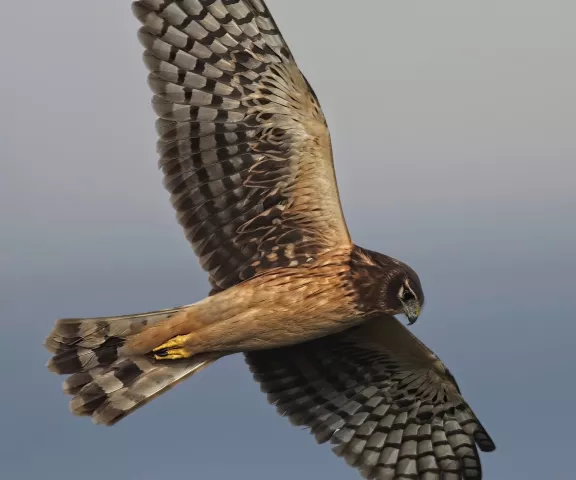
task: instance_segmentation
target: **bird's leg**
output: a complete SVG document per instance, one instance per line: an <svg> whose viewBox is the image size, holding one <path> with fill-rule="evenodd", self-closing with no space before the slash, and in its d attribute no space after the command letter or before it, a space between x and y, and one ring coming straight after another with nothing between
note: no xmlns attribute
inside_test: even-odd
<svg viewBox="0 0 576 480"><path fill-rule="evenodd" d="M179 335L172 338L166 342L155 348L153 350L154 357L158 360L176 360L190 358L194 353L191 347L193 334L189 334L187 335Z"/></svg>

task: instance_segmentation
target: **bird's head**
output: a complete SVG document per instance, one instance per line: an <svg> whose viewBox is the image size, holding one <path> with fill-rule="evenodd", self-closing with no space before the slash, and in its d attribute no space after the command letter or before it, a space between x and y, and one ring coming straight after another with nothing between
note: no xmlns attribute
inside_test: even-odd
<svg viewBox="0 0 576 480"><path fill-rule="evenodd" d="M407 317L410 324L413 324L417 319L424 303L424 295L419 277L411 268L406 265L400 265L387 279L381 291L380 300L380 304L385 313L394 314L403 314Z"/></svg>

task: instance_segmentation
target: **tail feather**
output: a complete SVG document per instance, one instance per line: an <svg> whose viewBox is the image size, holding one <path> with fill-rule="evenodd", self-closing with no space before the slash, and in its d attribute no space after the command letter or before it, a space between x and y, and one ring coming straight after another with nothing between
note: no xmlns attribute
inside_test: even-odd
<svg viewBox="0 0 576 480"><path fill-rule="evenodd" d="M146 327L170 317L189 306L182 306L174 308L151 312L111 317L77 318L62 319L57 322L53 330L45 342L46 348L51 352L57 354L66 351L74 350L78 347L90 349L102 347L105 341L112 338L124 339L141 331Z"/></svg>
<svg viewBox="0 0 576 480"><path fill-rule="evenodd" d="M193 374L210 364L215 358L201 358L177 364L161 364L147 357L123 358L103 371L97 371L93 377L92 372L80 373L72 376L65 383L65 388L76 392L70 403L71 410L74 414L91 416L94 423L108 425L112 425ZM83 378L73 378L77 375L83 375ZM73 382L72 389L69 382Z"/></svg>
<svg viewBox="0 0 576 480"><path fill-rule="evenodd" d="M91 416L94 423L112 425L189 376L206 367L220 356L215 354L200 354L186 361L157 361L151 355L123 356L121 349L127 338L141 331L145 328L169 317L186 307L126 316L79 319L64 319L59 321L44 344L54 355L48 365L49 369L58 374L70 374L63 386L63 391L73 397L70 403L71 411L77 415Z"/></svg>

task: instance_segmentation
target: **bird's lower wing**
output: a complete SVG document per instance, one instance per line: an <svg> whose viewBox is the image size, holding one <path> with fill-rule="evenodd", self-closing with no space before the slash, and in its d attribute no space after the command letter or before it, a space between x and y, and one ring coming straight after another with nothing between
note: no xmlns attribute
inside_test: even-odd
<svg viewBox="0 0 576 480"><path fill-rule="evenodd" d="M309 427L319 443L330 441L337 446L333 450L369 479L481 479L482 473L478 450L492 451L495 445L471 409L462 397L454 379L442 362L395 318L386 316L375 319L361 326L342 333L293 347L248 353L247 360L256 379L281 414L288 416L293 424Z"/></svg>

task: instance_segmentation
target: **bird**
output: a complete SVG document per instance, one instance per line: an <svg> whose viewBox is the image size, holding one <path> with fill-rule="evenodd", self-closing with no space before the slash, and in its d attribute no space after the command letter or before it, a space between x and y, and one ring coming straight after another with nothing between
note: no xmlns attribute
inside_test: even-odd
<svg viewBox="0 0 576 480"><path fill-rule="evenodd" d="M405 315L409 324L416 322L425 303L422 285L417 273L403 261L353 244L344 218L335 175L329 129L317 97L294 58L264 0L141 0L132 2L132 11L141 24L138 32L157 119L159 166L178 221L209 279L211 292L196 304L125 316L59 319L44 343L52 355L47 368L66 377L63 388L74 414L90 417L95 424L113 425L164 392L223 357L241 353L268 400L290 423L308 428L319 443L332 443L334 452L367 479L482 479L479 451L492 452L496 446L462 394L453 375L435 353L422 343L396 315Z"/></svg>

